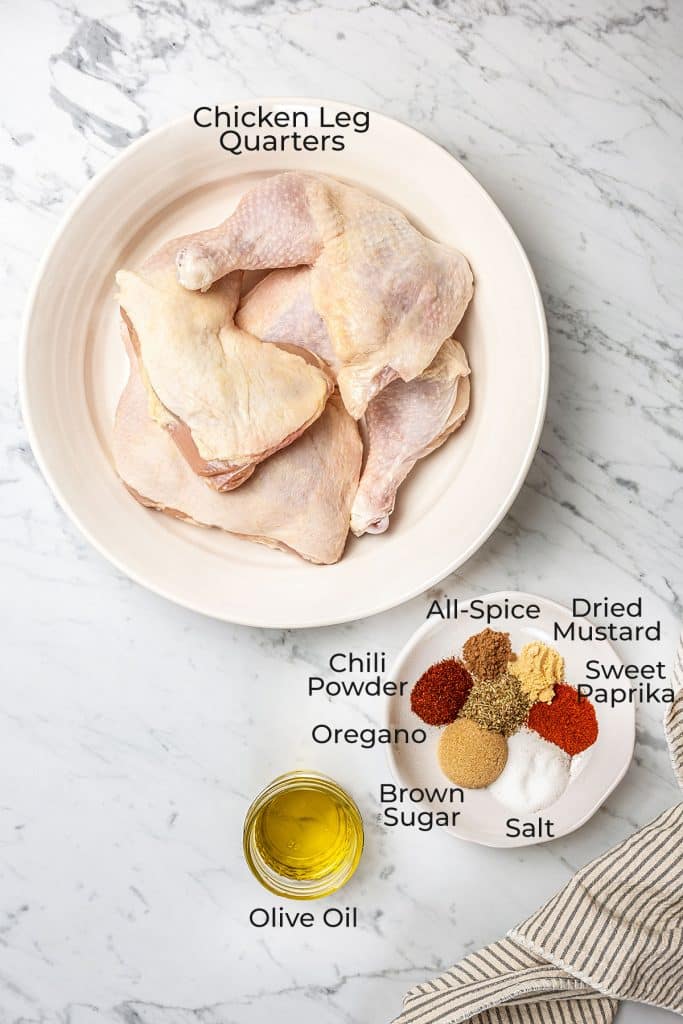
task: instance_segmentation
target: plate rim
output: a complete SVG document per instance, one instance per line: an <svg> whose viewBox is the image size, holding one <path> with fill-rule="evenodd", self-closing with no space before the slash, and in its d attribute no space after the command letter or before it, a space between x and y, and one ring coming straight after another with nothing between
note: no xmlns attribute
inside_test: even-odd
<svg viewBox="0 0 683 1024"><path fill-rule="evenodd" d="M528 256L512 226L490 194L468 169L442 145L413 126L370 107L363 107L334 98L291 96L263 96L232 99L233 104L331 104L353 111L367 110L374 118L395 126L452 160L484 196L509 234L530 284L540 339L540 387L533 430L520 468L497 513L466 549L422 582L350 612L317 616L314 611L304 620L288 621L285 613L276 623L267 615L246 615L202 606L201 601L174 592L164 585L151 582L96 537L83 523L78 512L66 498L57 480L48 467L33 419L29 394L28 365L31 327L46 271L63 236L80 210L104 181L118 171L119 166L140 150L192 120L190 113L179 116L136 139L93 176L64 212L38 264L26 299L20 327L18 389L21 413L33 455L44 478L62 510L96 551L117 569L140 586L179 606L214 619L238 625L276 629L317 628L365 619L403 604L428 590L464 564L492 535L506 516L522 487L537 451L546 415L549 390L549 334L541 292Z"/></svg>
<svg viewBox="0 0 683 1024"><path fill-rule="evenodd" d="M601 808L625 777L633 761L636 739L636 711L634 703L629 703L625 710L629 710L631 722L630 733L629 756L602 797L570 827L553 837L542 837L533 839L501 837L501 841L494 841L456 834L450 827L442 829L454 839L471 844L496 849L518 849L545 844L565 838L584 826ZM468 607L474 599L488 602L518 599L527 602L540 602L549 608L572 614L567 607L554 600L526 592L506 590L474 596L459 603L461 607ZM397 665L412 653L424 636L443 621L439 619L434 622L427 620L414 632L395 657L388 675L389 679L397 679ZM395 744L388 744L386 754L387 762L394 778L402 784L406 784L396 764ZM390 720L389 710L397 696L386 696L383 701L382 725L388 728ZM605 643L619 664L623 666L623 661L611 642L605 638ZM592 624L593 620L585 616L579 618Z"/></svg>

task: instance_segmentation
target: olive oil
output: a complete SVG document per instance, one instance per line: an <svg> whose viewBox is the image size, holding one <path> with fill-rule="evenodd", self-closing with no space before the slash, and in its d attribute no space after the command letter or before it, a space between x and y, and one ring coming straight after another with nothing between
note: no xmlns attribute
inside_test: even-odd
<svg viewBox="0 0 683 1024"><path fill-rule="evenodd" d="M252 871L264 886L279 895L305 899L327 895L341 887L353 874L362 853L363 841L362 819L354 802L337 784L323 776L312 773L294 772L276 779L254 802L245 821L244 846L246 859Z"/></svg>

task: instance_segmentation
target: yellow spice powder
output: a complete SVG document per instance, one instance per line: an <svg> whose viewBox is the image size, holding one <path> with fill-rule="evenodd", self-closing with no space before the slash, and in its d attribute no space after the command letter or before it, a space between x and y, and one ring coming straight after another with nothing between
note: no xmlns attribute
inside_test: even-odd
<svg viewBox="0 0 683 1024"><path fill-rule="evenodd" d="M523 647L515 660L509 663L507 670L518 678L523 692L527 694L532 702L542 701L550 704L554 695L555 684L564 680L564 659L556 650L538 641L532 641Z"/></svg>

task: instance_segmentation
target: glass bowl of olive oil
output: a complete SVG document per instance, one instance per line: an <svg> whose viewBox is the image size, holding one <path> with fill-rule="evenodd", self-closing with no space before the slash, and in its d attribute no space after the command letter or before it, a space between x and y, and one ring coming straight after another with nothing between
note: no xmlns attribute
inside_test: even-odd
<svg viewBox="0 0 683 1024"><path fill-rule="evenodd" d="M245 818L243 838L244 854L251 871L263 886L278 896L296 899L312 899L330 895L346 883L355 871L362 853L364 837L362 818L354 800L336 783L322 774L306 771L294 771L278 777L254 800Z"/></svg>

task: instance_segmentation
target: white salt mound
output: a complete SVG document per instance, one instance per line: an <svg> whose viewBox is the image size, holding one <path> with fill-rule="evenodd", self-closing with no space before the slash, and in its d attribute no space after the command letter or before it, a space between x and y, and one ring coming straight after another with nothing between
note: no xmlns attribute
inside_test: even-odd
<svg viewBox="0 0 683 1024"><path fill-rule="evenodd" d="M589 748L571 758L571 767L570 772L571 780L575 780L583 770L592 752L592 748Z"/></svg>
<svg viewBox="0 0 683 1024"><path fill-rule="evenodd" d="M529 729L522 729L508 738L508 758L504 770L495 782L490 785L489 792L504 806L520 815L540 811L554 803L562 794L569 783L571 758L556 745L548 742Z"/></svg>

